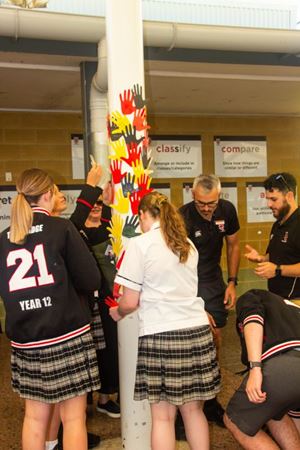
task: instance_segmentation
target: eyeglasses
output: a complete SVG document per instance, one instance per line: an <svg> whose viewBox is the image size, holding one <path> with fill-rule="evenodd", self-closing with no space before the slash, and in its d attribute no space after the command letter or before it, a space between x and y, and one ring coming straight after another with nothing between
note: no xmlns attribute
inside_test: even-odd
<svg viewBox="0 0 300 450"><path fill-rule="evenodd" d="M194 200L194 203L200 207L204 208L206 206L209 208L213 208L217 206L218 204L218 200L209 202L203 202L198 200Z"/></svg>
<svg viewBox="0 0 300 450"><path fill-rule="evenodd" d="M101 206L103 205L103 201L101 200L97 200L95 203L96 205Z"/></svg>
<svg viewBox="0 0 300 450"><path fill-rule="evenodd" d="M277 181L281 181L285 186L288 190L289 191L293 191L287 182L285 178L282 174L280 174L276 176L275 179Z"/></svg>

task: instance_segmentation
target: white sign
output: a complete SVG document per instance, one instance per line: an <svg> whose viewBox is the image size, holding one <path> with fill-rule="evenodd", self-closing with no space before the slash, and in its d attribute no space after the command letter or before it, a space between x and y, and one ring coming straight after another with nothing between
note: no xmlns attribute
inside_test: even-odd
<svg viewBox="0 0 300 450"><path fill-rule="evenodd" d="M16 195L16 190L13 189L5 191L0 190L0 232L9 227L10 226L10 222L11 206L13 199ZM62 186L60 190L65 194L67 202L67 208L65 212L60 216L68 219L75 209L76 205L76 201L81 191L82 187L77 185L73 188L72 186L68 186L65 188Z"/></svg>
<svg viewBox="0 0 300 450"><path fill-rule="evenodd" d="M176 140L171 139L157 138L154 137L150 147L153 160L151 167L154 171L152 175L155 178L194 178L202 172L202 157L201 140L176 139Z"/></svg>
<svg viewBox="0 0 300 450"><path fill-rule="evenodd" d="M251 184L249 183L246 188L247 196L247 223L264 222L272 222L275 220L271 211L267 204L265 190L263 186L256 183Z"/></svg>
<svg viewBox="0 0 300 450"><path fill-rule="evenodd" d="M5 229L10 226L10 222L11 206L13 199L16 195L16 190L11 189L11 190L4 191L0 190L0 232L1 232Z"/></svg>
<svg viewBox="0 0 300 450"><path fill-rule="evenodd" d="M85 179L84 162L84 155L83 136L79 134L78 135L72 134L71 137L72 162L72 175L73 179Z"/></svg>
<svg viewBox="0 0 300 450"><path fill-rule="evenodd" d="M227 177L252 177L267 176L267 152L266 139L261 137L253 138L235 138L217 137L214 141L215 172L218 176Z"/></svg>
<svg viewBox="0 0 300 450"><path fill-rule="evenodd" d="M73 188L69 186L67 187L61 186L60 191L65 195L67 203L67 208L61 215L61 217L66 218L68 219L70 216L74 211L76 207L76 201L79 196L82 189L83 188L77 186Z"/></svg>
<svg viewBox="0 0 300 450"><path fill-rule="evenodd" d="M168 183L152 183L150 187L162 194L168 197L169 200L171 200L171 193L170 184Z"/></svg>
<svg viewBox="0 0 300 450"><path fill-rule="evenodd" d="M222 188L220 198L230 201L235 207L237 211L238 210L238 206L237 189L236 184L232 183L222 183ZM184 183L183 186L183 204L189 203L189 202L193 201L192 192L192 183Z"/></svg>

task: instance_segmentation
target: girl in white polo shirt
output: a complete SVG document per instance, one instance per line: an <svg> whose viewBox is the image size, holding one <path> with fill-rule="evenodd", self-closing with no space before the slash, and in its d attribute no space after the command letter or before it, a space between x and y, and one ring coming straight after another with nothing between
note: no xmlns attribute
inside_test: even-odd
<svg viewBox="0 0 300 450"><path fill-rule="evenodd" d="M153 450L173 450L175 446L175 430L174 425L177 406L183 417L187 439L191 449L209 450L209 434L207 422L202 410L203 401L214 398L220 389L220 376L213 339L203 301L197 294L197 268L198 254L192 243L187 237L183 221L176 209L165 196L157 192L153 192L144 196L139 205L140 226L144 234L131 239L115 281L123 287L123 293L118 306L110 309L110 314L116 321L138 308L139 326L139 339L134 400L148 399L151 407L152 421L151 441Z"/></svg>

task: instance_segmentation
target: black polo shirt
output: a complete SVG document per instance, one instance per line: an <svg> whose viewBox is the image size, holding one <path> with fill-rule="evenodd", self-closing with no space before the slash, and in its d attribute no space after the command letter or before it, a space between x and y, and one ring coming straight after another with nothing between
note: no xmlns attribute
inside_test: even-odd
<svg viewBox="0 0 300 450"><path fill-rule="evenodd" d="M269 257L269 261L278 265L292 265L300 262L300 208L298 208L281 226L278 220L273 225L271 230L270 239L267 250ZM295 277L287 277L277 276L268 280L268 290L285 298L300 298L300 278L297 278L295 283Z"/></svg>
<svg viewBox="0 0 300 450"><path fill-rule="evenodd" d="M199 281L212 281L222 277L222 273L220 263L224 236L236 233L240 229L236 210L233 204L226 200L220 199L217 207L213 214L211 221L204 219L197 210L194 201L182 206L179 210L184 219L189 237L197 248L199 254L198 269L198 277Z"/></svg>

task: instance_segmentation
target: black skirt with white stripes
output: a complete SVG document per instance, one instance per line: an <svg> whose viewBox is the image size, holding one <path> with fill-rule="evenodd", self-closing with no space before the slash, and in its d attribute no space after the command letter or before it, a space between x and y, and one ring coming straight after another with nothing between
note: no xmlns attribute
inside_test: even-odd
<svg viewBox="0 0 300 450"><path fill-rule="evenodd" d="M166 401L175 405L181 405L191 401L213 399L220 390L220 373L216 355L216 351L210 327L203 326L143 336L139 338L138 353L134 399L139 400L147 399L151 403Z"/></svg>
<svg viewBox="0 0 300 450"><path fill-rule="evenodd" d="M49 403L56 403L73 397L82 395L90 391L98 390L100 386L96 353L92 337L90 331L78 337L71 339L60 344L42 348L25 350L12 347L11 359L12 375L12 388L16 392L23 398Z"/></svg>

